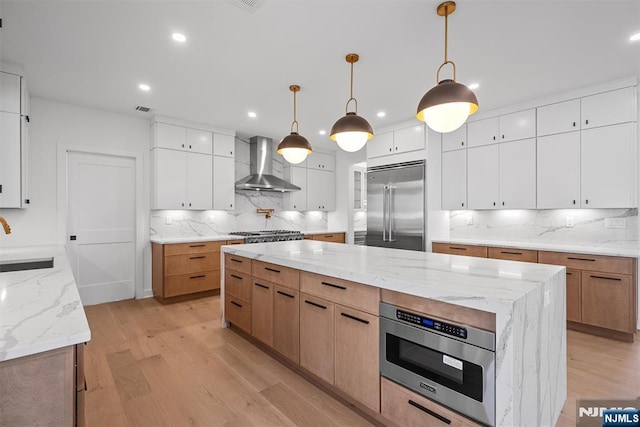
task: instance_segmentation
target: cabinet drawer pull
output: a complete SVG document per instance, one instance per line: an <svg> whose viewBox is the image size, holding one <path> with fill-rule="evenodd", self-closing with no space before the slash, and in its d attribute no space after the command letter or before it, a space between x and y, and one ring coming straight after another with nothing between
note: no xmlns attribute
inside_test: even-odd
<svg viewBox="0 0 640 427"><path fill-rule="evenodd" d="M459 247L449 246L449 249L454 250L460 250L465 251L468 249L464 247Z"/></svg>
<svg viewBox="0 0 640 427"><path fill-rule="evenodd" d="M313 302L311 301L305 300L305 303L316 307L319 308L324 309L322 310L327 309L327 307Z"/></svg>
<svg viewBox="0 0 640 427"><path fill-rule="evenodd" d="M294 299L295 298L294 296L287 293L281 291L277 291L278 294Z"/></svg>
<svg viewBox="0 0 640 427"><path fill-rule="evenodd" d="M271 289L268 286L260 284L260 283L255 282L254 285L264 289Z"/></svg>
<svg viewBox="0 0 640 427"><path fill-rule="evenodd" d="M608 280L615 281L620 281L623 279L619 278L609 277L604 276L600 276L590 275L591 278L598 279Z"/></svg>
<svg viewBox="0 0 640 427"><path fill-rule="evenodd" d="M412 400L408 400L409 404L426 413L443 422L447 424L451 424L451 420L448 419L443 416L436 413L427 408Z"/></svg>
<svg viewBox="0 0 640 427"><path fill-rule="evenodd" d="M233 274L229 275L233 278L240 280L244 279L240 276Z"/></svg>
<svg viewBox="0 0 640 427"><path fill-rule="evenodd" d="M188 258L190 259L202 259L207 257L205 256L197 256L193 257Z"/></svg>
<svg viewBox="0 0 640 427"><path fill-rule="evenodd" d="M346 290L347 288L343 286L337 285L330 283L322 281L321 284L327 286L343 290Z"/></svg>
<svg viewBox="0 0 640 427"><path fill-rule="evenodd" d="M282 272L279 270L267 267L265 267L265 270L277 273L278 273Z"/></svg>
<svg viewBox="0 0 640 427"><path fill-rule="evenodd" d="M359 318L345 313L341 313L341 316L343 316L348 318L365 324L369 324L370 322L366 320L362 319Z"/></svg>
<svg viewBox="0 0 640 427"><path fill-rule="evenodd" d="M570 272L566 272L567 277L568 275L572 275L572 273Z"/></svg>
<svg viewBox="0 0 640 427"><path fill-rule="evenodd" d="M204 278L207 276L205 275L197 275L195 276L190 276L190 279L195 279Z"/></svg>
<svg viewBox="0 0 640 427"><path fill-rule="evenodd" d="M234 301L231 301L231 305L232 304L240 308L244 307L240 304Z"/></svg>
<svg viewBox="0 0 640 427"><path fill-rule="evenodd" d="M203 244L199 244L195 245L189 245L190 248L204 247L207 245Z"/></svg>
<svg viewBox="0 0 640 427"><path fill-rule="evenodd" d="M523 253L522 252L506 251L501 251L502 254L517 255L523 255Z"/></svg>
<svg viewBox="0 0 640 427"><path fill-rule="evenodd" d="M594 262L597 260L593 259L584 258L576 257L567 257L567 259L572 260L583 261Z"/></svg>
<svg viewBox="0 0 640 427"><path fill-rule="evenodd" d="M229 259L234 262L242 263L243 261L238 259L232 258Z"/></svg>

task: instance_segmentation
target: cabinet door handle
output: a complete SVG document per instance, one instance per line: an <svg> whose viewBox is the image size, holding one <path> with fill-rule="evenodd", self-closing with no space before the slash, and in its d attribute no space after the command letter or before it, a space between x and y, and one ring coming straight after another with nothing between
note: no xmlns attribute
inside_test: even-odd
<svg viewBox="0 0 640 427"><path fill-rule="evenodd" d="M464 207L464 202L463 203L462 201L461 206Z"/></svg>
<svg viewBox="0 0 640 427"><path fill-rule="evenodd" d="M585 120L585 124L588 125L589 124L589 120L587 120L589 119Z"/></svg>
<svg viewBox="0 0 640 427"><path fill-rule="evenodd" d="M573 274L570 272L566 272L567 277L568 276Z"/></svg>
<svg viewBox="0 0 640 427"><path fill-rule="evenodd" d="M573 200L573 205L577 204L576 203L576 200Z"/></svg>
<svg viewBox="0 0 640 427"><path fill-rule="evenodd" d="M234 301L231 301L231 305L232 304L240 308L244 307L240 304Z"/></svg>
<svg viewBox="0 0 640 427"><path fill-rule="evenodd" d="M233 278L240 280L244 279L240 276L233 274L229 275Z"/></svg>
<svg viewBox="0 0 640 427"><path fill-rule="evenodd" d="M465 251L468 249L464 247L459 247L449 246L449 249L454 250L460 250Z"/></svg>
<svg viewBox="0 0 640 427"><path fill-rule="evenodd" d="M502 254L519 255L523 255L523 253L521 252L505 251L501 251Z"/></svg>
<svg viewBox="0 0 640 427"><path fill-rule="evenodd" d="M292 299L296 298L294 296L287 293L281 291L277 291L278 294L285 296Z"/></svg>
<svg viewBox="0 0 640 427"><path fill-rule="evenodd" d="M240 263L244 262L242 260L234 259L236 258L231 258L231 261Z"/></svg>
<svg viewBox="0 0 640 427"><path fill-rule="evenodd" d="M341 316L357 321L365 324L369 324L370 322L366 320L362 319L359 318L342 312L341 315Z"/></svg>
<svg viewBox="0 0 640 427"><path fill-rule="evenodd" d="M620 281L623 279L619 278L612 277L600 276L590 275L591 278L598 279L608 280L615 281Z"/></svg>
<svg viewBox="0 0 640 427"><path fill-rule="evenodd" d="M576 127L576 122L574 121L572 125L574 127Z"/></svg>
<svg viewBox="0 0 640 427"><path fill-rule="evenodd" d="M204 247L207 245L203 244L199 244L195 245L189 245L190 248Z"/></svg>
<svg viewBox="0 0 640 427"><path fill-rule="evenodd" d="M496 206L496 202L493 202L493 206Z"/></svg>
<svg viewBox="0 0 640 427"><path fill-rule="evenodd" d="M497 140L496 139L496 136L493 136L493 141Z"/></svg>
<svg viewBox="0 0 640 427"><path fill-rule="evenodd" d="M346 290L347 288L343 286L338 285L322 281L321 284L327 286L343 290Z"/></svg>
<svg viewBox="0 0 640 427"><path fill-rule="evenodd" d="M190 279L195 279L204 278L207 276L205 275L197 275L195 276L190 276Z"/></svg>
<svg viewBox="0 0 640 427"><path fill-rule="evenodd" d="M502 203L502 206L506 205L505 204L504 200Z"/></svg>
<svg viewBox="0 0 640 427"><path fill-rule="evenodd" d="M587 198L585 201L585 204L588 204L589 202L589 201Z"/></svg>
<svg viewBox="0 0 640 427"><path fill-rule="evenodd" d="M313 302L311 301L305 300L305 303L316 307L319 308L324 309L322 310L327 309L327 307Z"/></svg>
<svg viewBox="0 0 640 427"><path fill-rule="evenodd" d="M207 257L205 256L197 256L193 257L188 258L192 260L195 259L202 259Z"/></svg>
<svg viewBox="0 0 640 427"><path fill-rule="evenodd" d="M282 272L279 270L267 267L265 267L265 270L277 273L278 273Z"/></svg>
<svg viewBox="0 0 640 427"><path fill-rule="evenodd" d="M260 283L255 282L254 285L264 289L271 289L268 286L260 284Z"/></svg>
<svg viewBox="0 0 640 427"><path fill-rule="evenodd" d="M584 258L576 257L567 257L567 259L572 260L581 261L585 261L594 262L597 260L593 259Z"/></svg>
<svg viewBox="0 0 640 427"><path fill-rule="evenodd" d="M436 413L427 408L412 400L408 400L409 404L441 421L447 424L451 424L451 420L448 419L443 416Z"/></svg>
<svg viewBox="0 0 640 427"><path fill-rule="evenodd" d="M505 135L503 133L502 135L502 139L505 139Z"/></svg>
<svg viewBox="0 0 640 427"><path fill-rule="evenodd" d="M461 144L461 146L464 146L464 141L462 141Z"/></svg>

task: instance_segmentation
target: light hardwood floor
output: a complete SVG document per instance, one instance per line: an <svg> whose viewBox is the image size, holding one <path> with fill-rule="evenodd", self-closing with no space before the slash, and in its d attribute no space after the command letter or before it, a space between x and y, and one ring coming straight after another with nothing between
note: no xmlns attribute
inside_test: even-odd
<svg viewBox="0 0 640 427"><path fill-rule="evenodd" d="M365 426L372 425L347 407L293 372L230 330L220 328L219 296L164 305L153 299L131 300L85 307L93 338L87 346L85 371L87 380L86 419L89 426ZM577 397L634 397L640 395L640 343L628 344L568 331L568 395L559 426L575 426L575 405Z"/></svg>

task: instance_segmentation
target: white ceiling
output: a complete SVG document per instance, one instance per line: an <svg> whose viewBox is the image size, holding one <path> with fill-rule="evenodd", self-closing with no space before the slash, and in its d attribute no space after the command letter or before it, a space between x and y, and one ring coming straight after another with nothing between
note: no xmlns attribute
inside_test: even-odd
<svg viewBox="0 0 640 427"><path fill-rule="evenodd" d="M0 58L24 65L32 96L145 117L150 116L133 111L136 105L150 106L154 113L236 130L241 136L264 135L278 141L289 132L292 119L292 95L287 86L299 83L298 112L300 131L316 148L335 148L327 136L317 135L320 129L328 130L343 113L349 94L349 67L343 56L356 51L361 57L354 70L354 90L361 114L376 128L413 118L420 97L435 84L435 71L443 59L444 20L435 13L439 0L264 0L251 14L228 0L204 1L9 1L1 0ZM583 86L637 74L640 70L640 42L630 43L629 36L640 31L640 1L586 1L460 0L449 22L449 58L457 63L458 81L467 84L477 81L481 86L475 91L483 111ZM173 31L186 33L187 42L179 45L170 38ZM146 94L137 88L142 81L153 88ZM258 113L256 120L246 117L249 109ZM375 115L381 109L388 114L384 119Z"/></svg>

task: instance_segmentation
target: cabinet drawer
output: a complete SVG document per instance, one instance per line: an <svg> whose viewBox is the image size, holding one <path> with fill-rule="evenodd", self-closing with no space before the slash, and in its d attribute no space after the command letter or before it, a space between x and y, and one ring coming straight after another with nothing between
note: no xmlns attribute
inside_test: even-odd
<svg viewBox="0 0 640 427"><path fill-rule="evenodd" d="M219 251L224 242L195 242L191 243L171 244L164 245L164 255L167 256L179 255L188 254L194 254L208 252L214 252Z"/></svg>
<svg viewBox="0 0 640 427"><path fill-rule="evenodd" d="M564 266L568 268L592 271L607 272L622 274L632 274L633 266L632 258L595 255L539 251L538 258L539 263L551 264Z"/></svg>
<svg viewBox="0 0 640 427"><path fill-rule="evenodd" d="M300 288L299 270L278 265L254 260L252 264L252 275L257 278L276 283L276 284L298 290Z"/></svg>
<svg viewBox="0 0 640 427"><path fill-rule="evenodd" d="M251 299L251 274L229 269L225 269L225 293L247 301Z"/></svg>
<svg viewBox="0 0 640 427"><path fill-rule="evenodd" d="M439 253L457 255L471 256L478 257L487 257L487 247L483 246L469 245L459 244L435 243L432 244L432 251L435 253Z"/></svg>
<svg viewBox="0 0 640 427"><path fill-rule="evenodd" d="M251 333L251 304L245 301L226 294L225 303L225 316L226 320L248 333Z"/></svg>
<svg viewBox="0 0 640 427"><path fill-rule="evenodd" d="M235 255L225 254L225 269L230 269L235 270L239 272L246 273L250 275L252 270L251 265L251 259Z"/></svg>
<svg viewBox="0 0 640 427"><path fill-rule="evenodd" d="M345 243L345 234L343 233L333 233L329 234L322 234L312 235L312 239L314 240L330 242L343 243Z"/></svg>
<svg viewBox="0 0 640 427"><path fill-rule="evenodd" d="M488 257L497 259L518 261L527 262L538 263L538 251L534 250L528 250L512 248L492 247L488 247Z"/></svg>
<svg viewBox="0 0 640 427"><path fill-rule="evenodd" d="M429 400L384 378L381 378L381 414L394 425L406 427L411 427L440 426L444 427L469 426L477 426L479 425L445 408L440 405Z"/></svg>
<svg viewBox="0 0 640 427"><path fill-rule="evenodd" d="M360 309L372 314L378 315L380 296L379 289L372 287L340 279L307 272L302 272L301 277L301 291L309 294L318 296L327 300L351 307Z"/></svg>
<svg viewBox="0 0 640 427"><path fill-rule="evenodd" d="M189 274L166 277L165 281L164 294L165 298L176 296L211 290L220 288L220 272L216 270L214 271L200 272Z"/></svg>
<svg viewBox="0 0 640 427"><path fill-rule="evenodd" d="M244 239L235 239L233 240L227 240L226 243L227 245L231 245L244 244Z"/></svg>
<svg viewBox="0 0 640 427"><path fill-rule="evenodd" d="M165 257L165 275L169 276L216 270L220 270L220 257L219 253L203 253Z"/></svg>

